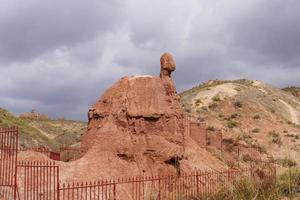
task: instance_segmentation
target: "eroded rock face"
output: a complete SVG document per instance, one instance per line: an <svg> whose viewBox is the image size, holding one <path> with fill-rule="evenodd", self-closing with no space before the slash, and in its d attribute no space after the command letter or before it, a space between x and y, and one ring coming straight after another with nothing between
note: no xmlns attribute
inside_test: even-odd
<svg viewBox="0 0 300 200"><path fill-rule="evenodd" d="M177 173L181 170L186 171L190 171L201 168L201 163L206 162L203 158L203 151L194 140L187 135L187 118L181 106L171 74L176 68L175 62L170 53L165 53L161 58L161 69L160 76L141 76L125 77L121 79L106 91L103 95L88 112L89 122L88 130L82 139L82 147L88 150L82 160L88 160L90 166L95 158L99 164L111 167L109 173L117 175L124 174L163 174L172 172ZM109 155L109 158L98 156L104 154ZM175 159L179 163L173 163Z"/></svg>
<svg viewBox="0 0 300 200"><path fill-rule="evenodd" d="M103 95L88 112L89 124L87 133L82 140L82 146L86 149L96 148L105 151L115 152L125 158L130 158L130 160L138 160L138 158L149 164L149 160L163 163L168 160L173 156L182 156L185 128L184 113L181 106L171 74L176 68L175 62L170 53L164 53L161 58L161 69L160 76L142 76L124 77L107 90Z"/></svg>
<svg viewBox="0 0 300 200"><path fill-rule="evenodd" d="M114 124L119 128L134 133L149 132L150 129L152 133L164 132L165 131L171 134L183 134L184 128L181 122L182 118L184 117L176 90L175 84L171 78L171 74L176 68L175 62L170 53L164 53L161 58L161 71L159 77L147 76L124 77L105 92L99 101L90 109L88 114L89 122L89 129L100 128L107 119L113 120ZM150 124L153 124L152 128Z"/></svg>

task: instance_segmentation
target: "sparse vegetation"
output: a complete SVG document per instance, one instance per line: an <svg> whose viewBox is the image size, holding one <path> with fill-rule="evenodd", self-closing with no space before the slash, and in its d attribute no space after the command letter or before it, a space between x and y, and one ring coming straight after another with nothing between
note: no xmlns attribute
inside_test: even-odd
<svg viewBox="0 0 300 200"><path fill-rule="evenodd" d="M277 134L275 131L271 131L270 133L269 131L269 136L272 138L271 141L273 143L280 145L282 144L281 138L278 132Z"/></svg>
<svg viewBox="0 0 300 200"><path fill-rule="evenodd" d="M292 199L298 199L300 192L300 169L292 168L287 171L281 175L277 177L276 184L274 184L271 178L267 177L259 181L254 181L249 178L243 178L234 183L231 187L224 188L220 190L213 194L203 194L191 197L189 200L282 200L287 198Z"/></svg>
<svg viewBox="0 0 300 200"><path fill-rule="evenodd" d="M217 129L213 126L208 126L206 129L210 131L215 131Z"/></svg>
<svg viewBox="0 0 300 200"><path fill-rule="evenodd" d="M230 119L235 119L239 117L241 115L237 113L235 113L230 115Z"/></svg>
<svg viewBox="0 0 300 200"><path fill-rule="evenodd" d="M195 105L198 106L202 103L201 99L197 99L195 102Z"/></svg>
<svg viewBox="0 0 300 200"><path fill-rule="evenodd" d="M237 101L234 102L234 106L240 108L243 106L242 102L237 100Z"/></svg>
<svg viewBox="0 0 300 200"><path fill-rule="evenodd" d="M257 114L253 116L253 119L258 120L256 119L260 119L260 115Z"/></svg>
<svg viewBox="0 0 300 200"><path fill-rule="evenodd" d="M219 96L215 96L211 99L216 102L221 101L220 97Z"/></svg>
<svg viewBox="0 0 300 200"><path fill-rule="evenodd" d="M206 194L200 195L196 197L191 198L190 200L280 200L280 193L268 182L256 182L246 177L239 180L232 185L232 187L228 188L224 188L215 193L211 195Z"/></svg>
<svg viewBox="0 0 300 200"><path fill-rule="evenodd" d="M189 113L191 113L191 109L190 108L186 108L185 111Z"/></svg>
<svg viewBox="0 0 300 200"><path fill-rule="evenodd" d="M298 168L291 168L283 174L279 176L279 177L277 180L277 189L281 195L281 196L286 197L292 198L298 196L299 198L300 194L300 169Z"/></svg>
<svg viewBox="0 0 300 200"><path fill-rule="evenodd" d="M227 126L228 128L232 128L237 127L238 123L232 120L231 120L227 122Z"/></svg>
<svg viewBox="0 0 300 200"><path fill-rule="evenodd" d="M218 104L214 102L215 103L211 103L208 107L208 108L213 110L214 109L218 106Z"/></svg>
<svg viewBox="0 0 300 200"><path fill-rule="evenodd" d="M286 157L284 158L278 159L277 158L276 163L284 167L293 167L297 165L298 164L294 161Z"/></svg>
<svg viewBox="0 0 300 200"><path fill-rule="evenodd" d="M260 131L260 129L259 128L255 128L251 131L254 133L259 133Z"/></svg>
<svg viewBox="0 0 300 200"><path fill-rule="evenodd" d="M19 129L19 141L20 146L25 147L47 147L54 151L58 151L61 146L59 145L70 145L78 142L81 135L85 132L87 124L84 122L80 122L68 120L34 119L20 118L11 114L7 111L0 108L0 127L8 127L17 126Z"/></svg>

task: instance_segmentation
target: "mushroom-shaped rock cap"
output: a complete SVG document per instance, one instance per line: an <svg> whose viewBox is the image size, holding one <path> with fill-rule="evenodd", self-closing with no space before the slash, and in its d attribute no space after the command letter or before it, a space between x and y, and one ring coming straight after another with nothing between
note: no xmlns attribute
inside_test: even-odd
<svg viewBox="0 0 300 200"><path fill-rule="evenodd" d="M165 71L166 73L167 71L169 76L171 73L171 72L175 71L176 67L176 65L175 60L174 60L172 55L168 52L167 52L163 54L160 59L161 67L161 74L162 74L166 75Z"/></svg>

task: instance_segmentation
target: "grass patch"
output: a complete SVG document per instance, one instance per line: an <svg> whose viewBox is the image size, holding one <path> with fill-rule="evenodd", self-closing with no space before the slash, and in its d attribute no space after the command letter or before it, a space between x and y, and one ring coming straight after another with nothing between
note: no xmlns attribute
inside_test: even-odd
<svg viewBox="0 0 300 200"><path fill-rule="evenodd" d="M254 133L259 133L260 131L260 129L259 128L255 128L251 131Z"/></svg>
<svg viewBox="0 0 300 200"><path fill-rule="evenodd" d="M293 167L297 165L298 164L294 161L288 158L281 158L283 159L278 159L277 158L276 163L284 167Z"/></svg>
<svg viewBox="0 0 300 200"><path fill-rule="evenodd" d="M277 144L280 145L282 144L281 138L279 134L280 133L278 133L274 131L271 131L268 133L271 138L271 143Z"/></svg>
<svg viewBox="0 0 300 200"><path fill-rule="evenodd" d="M257 120L260 119L260 115L257 114L253 116L253 119Z"/></svg>
<svg viewBox="0 0 300 200"><path fill-rule="evenodd" d="M234 104L235 107L241 108L243 105L241 101L235 101Z"/></svg>
<svg viewBox="0 0 300 200"><path fill-rule="evenodd" d="M216 128L213 126L209 126L205 129L211 131L216 131Z"/></svg>
<svg viewBox="0 0 300 200"><path fill-rule="evenodd" d="M227 127L229 128L233 128L238 126L238 123L236 121L230 120L227 122Z"/></svg>

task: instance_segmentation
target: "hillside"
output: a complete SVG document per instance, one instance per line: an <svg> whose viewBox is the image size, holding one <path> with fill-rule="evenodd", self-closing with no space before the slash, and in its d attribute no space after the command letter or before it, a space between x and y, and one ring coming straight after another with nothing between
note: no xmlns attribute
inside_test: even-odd
<svg viewBox="0 0 300 200"><path fill-rule="evenodd" d="M78 143L81 135L85 132L87 124L83 122L68 120L62 120L40 119L32 119L21 117L15 116L4 109L0 108L0 127L8 127L15 126L19 127L20 133L20 146L27 147L36 147L43 146L48 147L53 150L58 150L60 146L66 145L64 146L74 145Z"/></svg>
<svg viewBox="0 0 300 200"><path fill-rule="evenodd" d="M250 145L259 146L273 156L282 166L300 164L300 108L300 99L285 91L260 82L242 79L244 80L226 81L210 81L188 90L181 93L181 102L185 110L212 129L221 130L226 137L239 138L244 142Z"/></svg>
<svg viewBox="0 0 300 200"><path fill-rule="evenodd" d="M300 87L296 87L290 86L292 87L287 87L283 88L283 90L290 93L294 96L300 99Z"/></svg>

